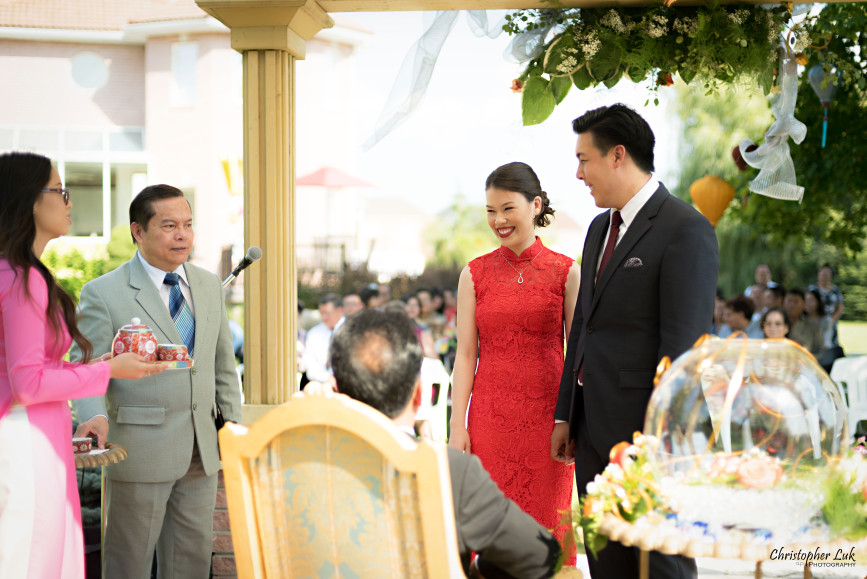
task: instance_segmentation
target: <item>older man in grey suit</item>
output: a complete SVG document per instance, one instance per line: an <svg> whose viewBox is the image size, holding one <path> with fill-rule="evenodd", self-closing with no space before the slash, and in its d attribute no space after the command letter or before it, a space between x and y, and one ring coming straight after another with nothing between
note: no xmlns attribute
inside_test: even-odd
<svg viewBox="0 0 867 579"><path fill-rule="evenodd" d="M105 397L76 400L75 409L82 422L75 436L97 435L101 448L111 429L111 439L127 448L130 458L107 468L107 523L103 559L103 575L107 578L140 579L149 577L155 548L160 578L192 579L209 577L213 515L220 464L214 415L217 402L226 421L240 420L240 393L220 280L214 275L187 263L194 239L191 208L180 190L164 184L145 188L130 205L131 232L139 251L129 262L84 286L80 302L80 329L98 351L109 351L115 332L134 317L151 327L159 343L186 343L195 363L193 369L175 370L137 381L111 380Z"/></svg>

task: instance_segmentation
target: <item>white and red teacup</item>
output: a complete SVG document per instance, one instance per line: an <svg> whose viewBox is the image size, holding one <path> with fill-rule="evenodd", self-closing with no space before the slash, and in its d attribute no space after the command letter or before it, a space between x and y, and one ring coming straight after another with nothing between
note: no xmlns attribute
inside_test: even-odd
<svg viewBox="0 0 867 579"><path fill-rule="evenodd" d="M157 357L159 361L166 361L170 362L177 361L189 361L189 356L186 346L182 344L159 344L157 347Z"/></svg>

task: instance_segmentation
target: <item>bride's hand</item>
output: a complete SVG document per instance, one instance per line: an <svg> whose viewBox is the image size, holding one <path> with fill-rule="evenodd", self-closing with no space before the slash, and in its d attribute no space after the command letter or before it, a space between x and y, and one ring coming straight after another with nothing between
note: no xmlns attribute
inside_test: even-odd
<svg viewBox="0 0 867 579"><path fill-rule="evenodd" d="M452 426L450 432L449 440L448 442L449 446L462 451L468 454L471 452L471 445L469 436L465 427L456 427Z"/></svg>

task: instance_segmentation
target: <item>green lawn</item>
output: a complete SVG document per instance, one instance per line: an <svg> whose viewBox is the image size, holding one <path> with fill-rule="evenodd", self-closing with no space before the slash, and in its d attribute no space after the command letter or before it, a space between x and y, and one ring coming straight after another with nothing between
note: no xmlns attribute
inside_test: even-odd
<svg viewBox="0 0 867 579"><path fill-rule="evenodd" d="M839 336L839 341L844 350L847 355L858 354L867 354L867 322L861 322L841 321L838 326Z"/></svg>

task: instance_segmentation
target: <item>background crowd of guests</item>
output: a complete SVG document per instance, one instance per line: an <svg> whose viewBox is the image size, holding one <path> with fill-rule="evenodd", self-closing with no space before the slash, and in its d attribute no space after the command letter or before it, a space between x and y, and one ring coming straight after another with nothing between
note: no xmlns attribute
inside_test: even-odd
<svg viewBox="0 0 867 579"><path fill-rule="evenodd" d="M769 265L759 264L755 271L755 284L748 287L741 293L726 300L718 290L714 314L713 333L724 339L736 332L742 332L751 338L787 338L796 342L812 353L823 367L829 372L834 361L844 355L838 336L838 322L843 313L844 303L842 291L833 282L833 268L827 264L820 267L817 274L817 283L809 286L806 291L799 287L785 288L772 280Z"/></svg>

